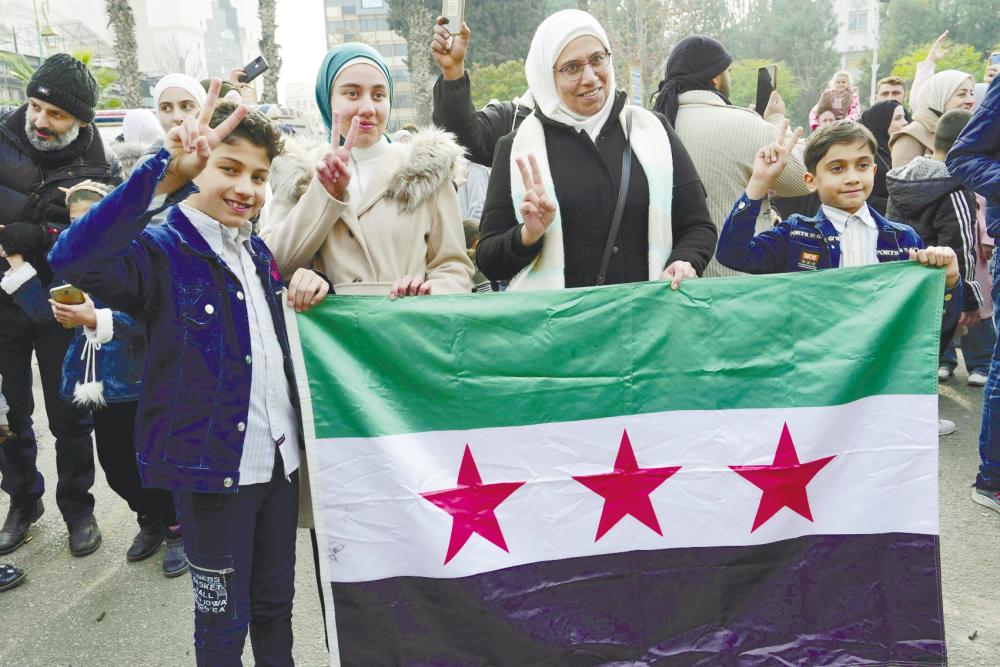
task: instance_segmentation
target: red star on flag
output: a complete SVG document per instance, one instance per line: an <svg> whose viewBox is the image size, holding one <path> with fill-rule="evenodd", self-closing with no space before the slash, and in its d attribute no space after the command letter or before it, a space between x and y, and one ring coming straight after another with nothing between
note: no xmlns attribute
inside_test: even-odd
<svg viewBox="0 0 1000 667"><path fill-rule="evenodd" d="M597 541L628 514L662 536L662 532L649 496L659 486L678 471L681 467L639 468L626 429L623 433L613 472L586 476L573 476L574 479L605 499L604 505L595 540Z"/></svg>
<svg viewBox="0 0 1000 667"><path fill-rule="evenodd" d="M763 491L761 499L751 532L755 531L783 508L787 507L808 520L813 521L809 504L806 488L815 475L836 456L831 456L805 463L800 463L786 423L785 422L772 465L742 466L730 466L730 468Z"/></svg>
<svg viewBox="0 0 1000 667"><path fill-rule="evenodd" d="M444 563L448 563L465 545L473 533L477 533L505 551L509 552L494 510L525 482L511 482L483 484L481 477L468 445L466 445L458 476L457 487L419 494L424 498L452 516L453 522L449 545Z"/></svg>

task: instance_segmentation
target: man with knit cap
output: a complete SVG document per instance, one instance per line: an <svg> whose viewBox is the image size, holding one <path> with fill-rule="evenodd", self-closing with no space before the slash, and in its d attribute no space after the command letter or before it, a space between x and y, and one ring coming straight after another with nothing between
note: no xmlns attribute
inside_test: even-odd
<svg viewBox="0 0 1000 667"><path fill-rule="evenodd" d="M36 274L45 286L60 284L54 277L45 257L55 238L70 222L62 190L88 178L115 185L120 182L120 167L116 159L106 157L104 146L92 123L99 94L97 83L84 63L64 53L46 59L30 79L27 88L28 103L17 108L0 107L0 286L0 373L3 379L2 390L9 405L8 422L15 434L0 447L0 488L10 496L10 508L0 533L0 555L11 553L29 539L29 526L41 516L44 480L36 465L37 445L32 426L33 402L31 356L36 354L50 431L55 437L58 477L55 499L69 530L69 547L74 556L84 556L98 549L102 537L93 516L94 498L90 492L95 474L90 413L60 398L61 366L74 333L53 320L35 321L9 296ZM12 270L6 258L18 258L18 269Z"/></svg>
<svg viewBox="0 0 1000 667"><path fill-rule="evenodd" d="M707 193L709 210L716 227L721 230L734 204L741 196L750 178L755 157L760 148L777 140L785 115L784 102L775 90L767 108L756 112L729 104L730 68L734 57L713 37L694 35L680 40L671 52L666 67L665 78L660 82L654 109L663 114L674 127L688 151ZM780 197L798 197L810 194L804 183L805 170L800 147L793 154L786 169L775 186L774 194ZM726 268L713 259L703 274L707 277L741 275L736 271ZM769 209L765 206L758 224L758 233L774 225Z"/></svg>

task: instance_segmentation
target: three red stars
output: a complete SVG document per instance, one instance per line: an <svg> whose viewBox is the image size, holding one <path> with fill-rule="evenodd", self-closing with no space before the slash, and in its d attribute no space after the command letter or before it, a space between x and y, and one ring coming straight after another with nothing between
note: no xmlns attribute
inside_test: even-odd
<svg viewBox="0 0 1000 667"><path fill-rule="evenodd" d="M525 482L512 482L483 484L470 448L466 445L458 476L457 487L450 489L419 494L424 498L449 514L453 520L451 535L445 560L445 565L460 551L475 532L505 551L509 551L494 510Z"/></svg>
<svg viewBox="0 0 1000 667"><path fill-rule="evenodd" d="M755 531L783 508L787 507L808 520L813 521L809 504L806 488L815 475L836 456L830 456L805 463L800 463L786 422L782 432L772 465L742 466L729 466L733 470L763 491L761 499L751 532Z"/></svg>
<svg viewBox="0 0 1000 667"><path fill-rule="evenodd" d="M629 514L661 536L662 532L649 495L664 482L678 471L681 467L639 468L626 429L623 433L613 472L586 476L573 476L574 479L604 498L604 504L597 531L595 543L623 518Z"/></svg>

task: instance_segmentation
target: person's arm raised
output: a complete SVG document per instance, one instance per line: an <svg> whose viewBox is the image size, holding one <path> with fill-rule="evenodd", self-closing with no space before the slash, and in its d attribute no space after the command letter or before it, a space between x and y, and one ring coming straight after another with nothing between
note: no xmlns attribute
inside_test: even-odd
<svg viewBox="0 0 1000 667"><path fill-rule="evenodd" d="M783 123L777 140L759 150L755 156L752 174L746 188L746 195L753 200L759 200L764 198L773 187L775 182L783 172L796 145L802 134L802 127L798 128L789 135L789 124L786 119Z"/></svg>
<svg viewBox="0 0 1000 667"><path fill-rule="evenodd" d="M221 86L221 79L213 79L204 104L197 117L187 117L182 124L173 128L167 133L163 147L170 155L170 160L165 173L156 190L156 195L169 194L181 188L200 174L206 166L212 150L222 143L239 124L248 112L248 107L241 104L222 122L215 128L210 127L210 122L214 112Z"/></svg>
<svg viewBox="0 0 1000 667"><path fill-rule="evenodd" d="M519 209L525 222L521 228L521 239L524 246L529 247L535 245L540 240L555 218L556 207L546 194L539 165L534 155L528 154L529 167L523 158L517 158L516 163L519 169L526 192Z"/></svg>

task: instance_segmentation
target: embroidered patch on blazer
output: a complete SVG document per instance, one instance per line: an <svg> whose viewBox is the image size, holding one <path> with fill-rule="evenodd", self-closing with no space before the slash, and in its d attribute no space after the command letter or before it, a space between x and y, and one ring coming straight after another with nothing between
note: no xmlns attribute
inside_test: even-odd
<svg viewBox="0 0 1000 667"><path fill-rule="evenodd" d="M798 267L804 269L817 269L820 258L820 253L802 250L798 262Z"/></svg>

